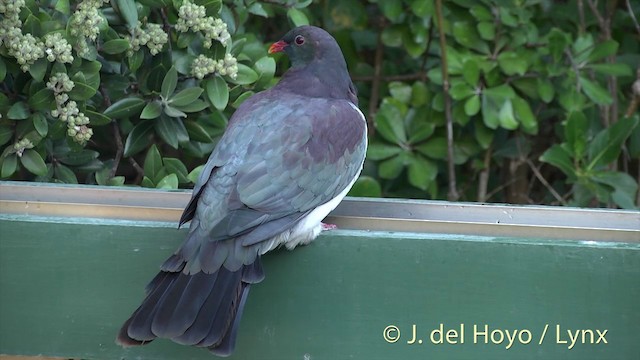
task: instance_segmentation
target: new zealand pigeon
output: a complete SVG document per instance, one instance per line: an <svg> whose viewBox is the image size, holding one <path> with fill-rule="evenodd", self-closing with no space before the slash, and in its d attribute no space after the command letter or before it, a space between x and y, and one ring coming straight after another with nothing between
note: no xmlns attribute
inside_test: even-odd
<svg viewBox="0 0 640 360"><path fill-rule="evenodd" d="M259 93L246 100L231 117L228 128L208 160L196 184L191 198L180 220L181 225L191 220L188 235L179 249L163 263L160 273L147 285L145 299L121 328L116 341L123 346L144 345L157 337L170 339L177 343L207 348L216 355L226 356L232 353L241 316L250 286L264 280L261 255L282 245L292 250L296 245L310 243L324 229L321 221L343 199L358 177L363 165L367 144L367 130L365 118L357 106L356 90L350 79L342 52L333 37L322 29L311 26L302 26L292 30L269 48L269 53L285 52L291 60L291 67L273 88Z"/></svg>

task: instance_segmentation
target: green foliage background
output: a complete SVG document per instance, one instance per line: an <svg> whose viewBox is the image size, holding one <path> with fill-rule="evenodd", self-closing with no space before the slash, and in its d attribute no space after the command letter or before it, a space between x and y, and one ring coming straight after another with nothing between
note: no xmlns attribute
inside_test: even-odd
<svg viewBox="0 0 640 360"><path fill-rule="evenodd" d="M292 27L309 23L329 30L340 43L359 91L360 105L370 124L370 147L363 175L350 194L358 196L375 196L637 208L640 159L640 118L637 112L640 83L640 29L633 15L640 14L640 2L531 1L449 0L442 2L444 42L440 42L436 0L192 0L205 8L207 17L223 19L232 38L206 48L202 32L181 32L176 29L183 0L115 0L99 5L96 40L79 36L73 20L81 2L66 0L27 0L19 13L22 34L31 34L36 40L57 33L72 46L73 62L38 58L25 73L19 64L9 35L7 6L14 0L0 0L0 81L0 175L2 179L174 188L191 186L233 112L249 95L272 86L288 65L284 56L267 56L267 47ZM58 73L66 73L75 85L68 95L90 122L85 128L68 132L73 126L52 115L58 100L46 83ZM222 62L229 53L236 59L237 76L217 70L201 79L193 75L193 61L200 55ZM169 38L158 54L151 54L151 46L131 47L136 30L157 23ZM453 158L448 159L447 105L451 111ZM89 141L79 141L71 135L91 128ZM456 183L446 172L452 160ZM443 84L443 64L447 70L449 86ZM445 49L446 65L441 61Z"/></svg>

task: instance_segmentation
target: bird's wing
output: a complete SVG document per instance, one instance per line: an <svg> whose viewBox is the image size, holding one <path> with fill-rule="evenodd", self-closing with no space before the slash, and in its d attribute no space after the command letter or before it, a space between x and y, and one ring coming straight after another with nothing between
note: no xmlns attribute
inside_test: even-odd
<svg viewBox="0 0 640 360"><path fill-rule="evenodd" d="M205 167L195 188L193 197L183 216L182 222L192 219L189 235L180 250L162 266L167 270L185 263L184 271L190 273L201 271L209 273L216 271L223 265L232 271L255 260L262 243L291 228L310 211L334 198L348 186L360 171L366 150L366 124L361 113L349 101L276 94L268 92L263 96L255 96L235 113L227 130Z"/></svg>

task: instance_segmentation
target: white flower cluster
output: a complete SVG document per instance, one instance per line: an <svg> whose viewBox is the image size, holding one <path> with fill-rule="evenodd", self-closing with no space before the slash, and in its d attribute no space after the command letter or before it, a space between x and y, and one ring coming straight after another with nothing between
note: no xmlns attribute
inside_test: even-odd
<svg viewBox="0 0 640 360"><path fill-rule="evenodd" d="M139 50L141 46L147 46L152 56L159 53L168 41L168 36L159 24L151 23L147 23L144 30L140 21L137 25L133 31L133 35L125 37L130 41L131 48L128 52L128 56L131 56L134 52Z"/></svg>
<svg viewBox="0 0 640 360"><path fill-rule="evenodd" d="M19 17L19 13L25 5L25 0L0 0L0 12L3 16L0 22L0 45L5 45L9 55L15 58L20 66L23 72L27 72L32 64L44 56L44 46L42 42L30 34L23 34L21 29L22 23Z"/></svg>
<svg viewBox="0 0 640 360"><path fill-rule="evenodd" d="M51 111L51 115L67 123L67 134L71 137L78 143L83 144L87 142L93 134L92 129L88 127L89 119L84 113L80 112L76 102L72 100L70 101L67 93L72 90L75 84L65 73L57 73L52 75L46 84L47 88L53 91L56 103L56 109Z"/></svg>
<svg viewBox="0 0 640 360"><path fill-rule="evenodd" d="M175 27L177 31L186 32L190 30L194 32L202 32L205 38L204 45L207 48L211 48L213 39L224 44L230 39L230 35L228 31L227 26L221 19L208 16L206 16L206 10L204 6L197 5L185 0L179 10L178 15L179 17Z"/></svg>
<svg viewBox="0 0 640 360"><path fill-rule="evenodd" d="M98 9L109 0L83 0L78 6L71 18L70 25L70 31L71 35L80 37L80 40L78 41L76 50L82 55L86 54L89 49L88 47L87 40L95 41L100 31L99 27L104 20L102 16L100 16Z"/></svg>
<svg viewBox="0 0 640 360"><path fill-rule="evenodd" d="M197 78L202 79L207 75L217 72L221 75L227 75L234 79L237 77L238 68L237 63L237 59L230 54L226 54L224 59L216 60L207 57L203 55L200 55L193 61L191 69L191 74Z"/></svg>
<svg viewBox="0 0 640 360"><path fill-rule="evenodd" d="M72 55L72 47L62 35L61 33L51 33L44 36L45 51L48 61L53 62L57 60L62 63L71 63L74 59Z"/></svg>
<svg viewBox="0 0 640 360"><path fill-rule="evenodd" d="M14 149L18 157L22 157L23 154L26 149L30 149L34 147L34 144L29 139L25 138L23 138L14 144Z"/></svg>

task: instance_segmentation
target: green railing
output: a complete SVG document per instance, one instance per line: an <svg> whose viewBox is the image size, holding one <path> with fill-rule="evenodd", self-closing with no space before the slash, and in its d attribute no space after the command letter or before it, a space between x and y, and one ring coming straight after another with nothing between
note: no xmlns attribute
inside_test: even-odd
<svg viewBox="0 0 640 360"><path fill-rule="evenodd" d="M341 227L292 252L277 251L264 257L266 281L253 287L241 323L235 359L635 359L640 350L640 212L410 201L347 199L329 219ZM176 221L190 193L4 182L0 184L0 354L53 356L90 359L213 359L207 351L158 340L144 347L122 349L113 343L118 328L143 297L143 289L163 261L181 242L186 230L176 230Z"/></svg>

